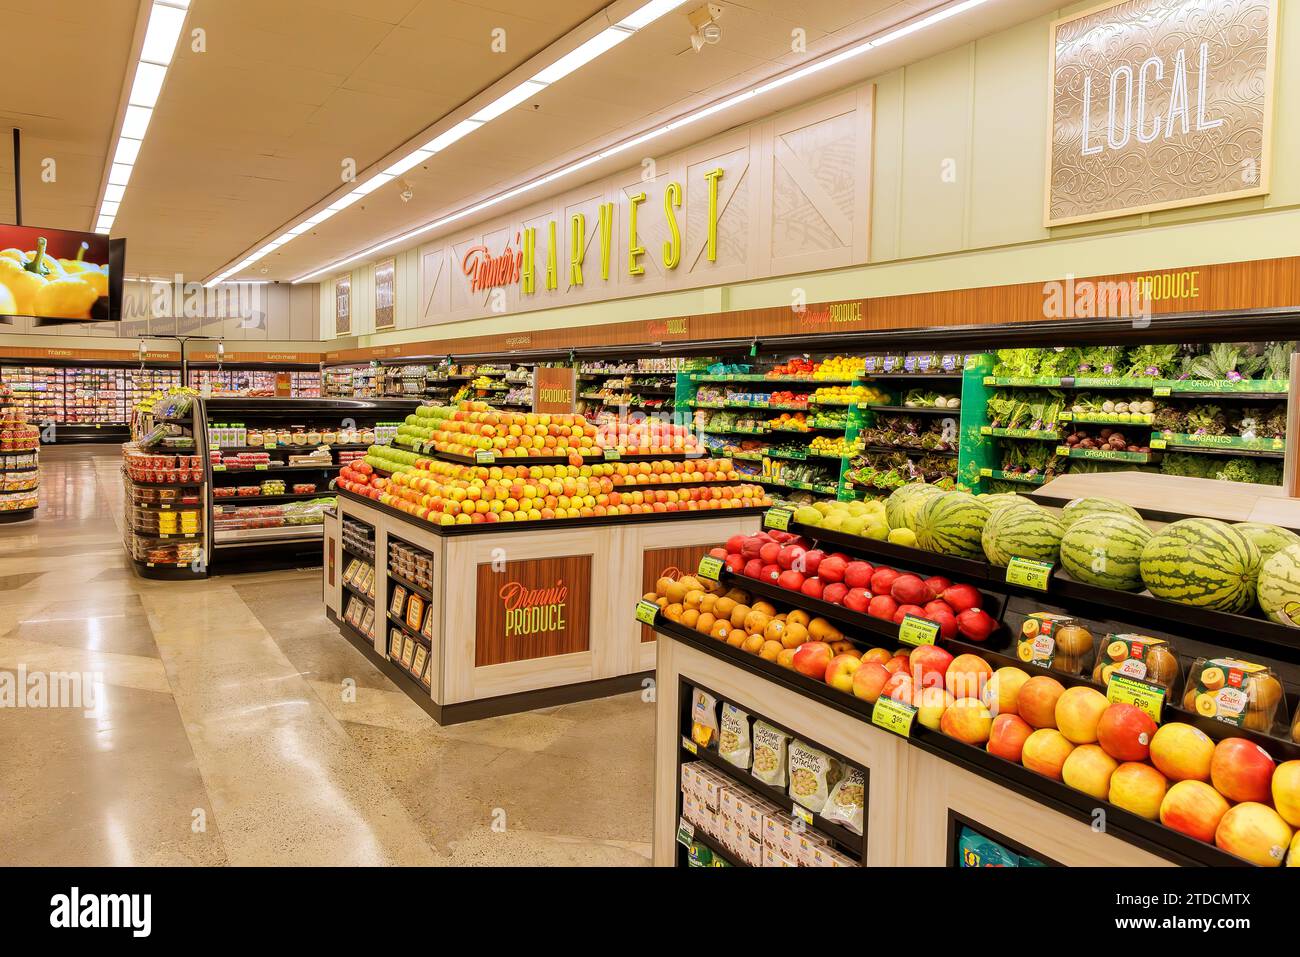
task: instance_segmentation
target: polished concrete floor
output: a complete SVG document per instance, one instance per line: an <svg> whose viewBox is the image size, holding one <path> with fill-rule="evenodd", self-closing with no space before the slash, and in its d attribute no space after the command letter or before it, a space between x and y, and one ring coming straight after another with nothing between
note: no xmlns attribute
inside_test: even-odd
<svg viewBox="0 0 1300 957"><path fill-rule="evenodd" d="M323 616L318 568L216 576L202 582L151 582L136 577L122 548L122 490L117 447L76 446L43 450L41 506L34 521L0 527L0 673L0 690L25 673L30 689L51 672L99 674L98 693L72 707L43 706L33 693L0 706L0 865L342 864L511 865L645 865L650 857L653 708L636 694L441 728L339 635Z"/></svg>

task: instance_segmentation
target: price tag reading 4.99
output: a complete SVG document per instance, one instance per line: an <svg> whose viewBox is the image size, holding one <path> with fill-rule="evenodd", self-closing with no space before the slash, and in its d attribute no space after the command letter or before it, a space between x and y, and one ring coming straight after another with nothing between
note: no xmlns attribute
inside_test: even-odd
<svg viewBox="0 0 1300 957"><path fill-rule="evenodd" d="M713 581L719 581L721 571L724 566L724 562L715 556L707 555L701 558L698 568L697 574L701 578Z"/></svg>
<svg viewBox="0 0 1300 957"><path fill-rule="evenodd" d="M904 616L899 628L899 639L901 643L913 646L928 645L933 645L940 631L940 623L908 614Z"/></svg>
<svg viewBox="0 0 1300 957"><path fill-rule="evenodd" d="M1050 563L1017 557L1012 557L1008 563L1005 579L1007 583L1040 591L1047 592L1054 565Z"/></svg>

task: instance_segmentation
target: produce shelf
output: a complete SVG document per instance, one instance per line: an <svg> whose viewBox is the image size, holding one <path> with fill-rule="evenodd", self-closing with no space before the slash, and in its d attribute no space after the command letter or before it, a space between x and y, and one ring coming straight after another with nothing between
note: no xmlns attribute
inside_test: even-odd
<svg viewBox="0 0 1300 957"><path fill-rule="evenodd" d="M1205 451L1236 455L1251 453L1282 456L1285 452L1285 440L1281 438L1259 438L1249 439L1238 436L1224 436L1163 432L1157 436L1155 440L1165 443L1165 448L1192 451Z"/></svg>
<svg viewBox="0 0 1300 957"><path fill-rule="evenodd" d="M262 502L277 502L303 500L309 500L317 498L331 497L335 494L334 490L327 489L308 493L294 493L242 496L216 496L213 500L213 506L219 506L229 504L247 505Z"/></svg>
<svg viewBox="0 0 1300 957"><path fill-rule="evenodd" d="M236 546L258 544L294 543L323 537L323 524L317 523L306 525L291 525L257 528L227 529L215 529L213 539L215 545Z"/></svg>
<svg viewBox="0 0 1300 957"><path fill-rule="evenodd" d="M891 445L869 444L861 450L865 453L872 453L885 454L901 452L911 455L938 455L948 457L957 456L960 452L956 449L927 449L919 447L902 445Z"/></svg>
<svg viewBox="0 0 1300 957"><path fill-rule="evenodd" d="M1075 413L1066 411L1059 414L1058 421L1079 424L1087 424L1122 427L1150 428L1154 421L1154 414L1139 413L1144 417L1140 420L1133 419L1125 420L1120 420L1116 414L1096 413Z"/></svg>
<svg viewBox="0 0 1300 957"><path fill-rule="evenodd" d="M418 595L428 602L433 600L431 591L410 581L394 572L390 568L388 573L391 580L397 584L407 589L408 592Z"/></svg>
<svg viewBox="0 0 1300 957"><path fill-rule="evenodd" d="M1031 429L1024 429L1004 428L988 426L981 426L980 431L981 435L1008 438L1047 441L1058 441L1063 437L1059 431L1044 429L1039 430Z"/></svg>
<svg viewBox="0 0 1300 957"><path fill-rule="evenodd" d="M983 559L972 559L927 552L917 548L826 529L791 521L787 531L835 548L831 550L842 550L873 562L884 561L913 569L926 569L953 574L973 584L1005 580L1005 570L992 565ZM765 515L764 527L772 528L767 522Z"/></svg>
<svg viewBox="0 0 1300 957"><path fill-rule="evenodd" d="M150 579L178 581L193 580L199 580L207 576L206 570L196 572L190 562L178 563L149 562L142 560L132 559L137 573L142 577Z"/></svg>
<svg viewBox="0 0 1300 957"><path fill-rule="evenodd" d="M1017 482L1030 485L1043 485L1049 477L1041 474L1031 476L1024 473L1020 473L989 469L980 469L980 476L999 480Z"/></svg>
<svg viewBox="0 0 1300 957"><path fill-rule="evenodd" d="M1126 462L1137 464L1148 464L1159 460L1160 456L1157 452L1147 453L1120 451L1112 451L1097 449L1085 449L1065 445L1057 446L1056 454L1060 457L1106 461Z"/></svg>
<svg viewBox="0 0 1300 957"><path fill-rule="evenodd" d="M961 407L939 409L934 407L917 407L890 405L876 405L866 404L861 406L876 412L929 415L950 416L960 417Z"/></svg>

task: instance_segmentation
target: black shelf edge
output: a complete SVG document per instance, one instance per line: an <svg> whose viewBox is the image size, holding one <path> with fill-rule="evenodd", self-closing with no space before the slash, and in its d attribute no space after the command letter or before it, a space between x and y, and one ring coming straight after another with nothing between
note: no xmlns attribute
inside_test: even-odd
<svg viewBox="0 0 1300 957"><path fill-rule="evenodd" d="M1091 825L1095 809L1103 802L1015 764L916 724L908 743L1077 820ZM738 666L871 725L872 705L799 673L785 669L719 641L699 635L659 616L653 626L660 634ZM1113 805L1106 804L1107 832L1176 864L1211 866L1250 866L1248 862ZM872 732L890 733L873 727Z"/></svg>
<svg viewBox="0 0 1300 957"><path fill-rule="evenodd" d="M395 615L391 611L386 614L387 621L392 625L399 628L403 634L407 635L420 644L431 649L431 640L421 634L416 630L411 629L404 619Z"/></svg>
<svg viewBox="0 0 1300 957"><path fill-rule="evenodd" d="M149 579L175 581L200 580L207 577L207 571L194 571L190 563L150 563L146 561L132 558L136 573L141 577Z"/></svg>
<svg viewBox="0 0 1300 957"><path fill-rule="evenodd" d="M433 600L431 591L408 580L392 571L390 566L388 571L388 575L391 580L398 585L407 589L408 593L412 593L418 595L428 603L432 603Z"/></svg>
<svg viewBox="0 0 1300 957"><path fill-rule="evenodd" d="M213 496L212 503L214 507L227 504L240 505L254 505L260 502L281 502L286 501L309 500L317 498L332 497L337 493L333 490L327 489L326 490L307 493L290 493L267 495L237 496ZM234 486L218 486L224 488Z"/></svg>

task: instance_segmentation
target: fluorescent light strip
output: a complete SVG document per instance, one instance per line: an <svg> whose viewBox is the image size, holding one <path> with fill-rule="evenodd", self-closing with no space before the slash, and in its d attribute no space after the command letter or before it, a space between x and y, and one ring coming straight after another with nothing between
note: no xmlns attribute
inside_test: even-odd
<svg viewBox="0 0 1300 957"><path fill-rule="evenodd" d="M190 0L155 0L150 9L141 50L134 74L126 108L110 165L108 180L97 216L96 232L107 234L111 230L148 128L186 20Z"/></svg>
<svg viewBox="0 0 1300 957"><path fill-rule="evenodd" d="M796 70L734 95L659 127L466 208L374 246L294 280L294 284L309 282L398 245L534 190L602 160L612 157L725 110L859 56L873 49L980 6L989 0L964 0L959 3L867 40Z"/></svg>
<svg viewBox="0 0 1300 957"><path fill-rule="evenodd" d="M497 118L542 90L548 85L572 73L632 36L635 32L683 4L686 0L652 0L616 24L605 29L532 77L498 97L470 117L457 123L383 171L364 181L325 211L331 215L338 212L471 133L486 123ZM291 239L303 233L297 226L321 223L328 216L318 219L319 213L294 227L286 235ZM212 285L239 271L239 266L227 268L206 284ZM254 261L262 257L260 251L250 258Z"/></svg>

